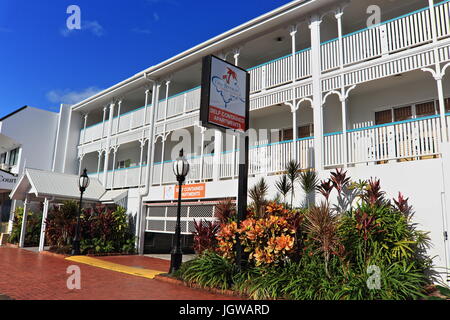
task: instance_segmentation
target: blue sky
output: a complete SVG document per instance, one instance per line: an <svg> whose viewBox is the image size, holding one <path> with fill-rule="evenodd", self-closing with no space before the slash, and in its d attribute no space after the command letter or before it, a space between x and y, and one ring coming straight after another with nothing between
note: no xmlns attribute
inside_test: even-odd
<svg viewBox="0 0 450 320"><path fill-rule="evenodd" d="M289 0L230 0L226 1L150 0L70 0L0 0L0 117L5 115L24 105L28 105L57 112L60 102L69 103L78 101L100 90L104 89L149 67L227 30L289 2ZM81 10L82 30L67 32L66 21L69 16L66 12L68 5L78 5Z"/></svg>

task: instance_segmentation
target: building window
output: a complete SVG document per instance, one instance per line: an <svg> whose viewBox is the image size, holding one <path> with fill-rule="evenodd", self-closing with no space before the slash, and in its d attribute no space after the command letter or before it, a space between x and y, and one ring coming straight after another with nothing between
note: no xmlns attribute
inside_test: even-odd
<svg viewBox="0 0 450 320"><path fill-rule="evenodd" d="M19 148L13 149L15 150L10 151L9 162L9 166L13 166L17 165L18 158L19 152Z"/></svg>
<svg viewBox="0 0 450 320"><path fill-rule="evenodd" d="M313 124L309 124L309 125L302 126L298 128L298 138L300 139L304 138L313 137L314 135L314 126Z"/></svg>
<svg viewBox="0 0 450 320"><path fill-rule="evenodd" d="M412 119L412 108L411 106L407 106L405 107L395 108L394 111L394 120L395 122L399 121L403 121L407 120Z"/></svg>
<svg viewBox="0 0 450 320"><path fill-rule="evenodd" d="M5 164L6 162L6 158L7 154L6 153L2 153L0 156L0 164Z"/></svg>
<svg viewBox="0 0 450 320"><path fill-rule="evenodd" d="M284 129L282 133L283 137L282 141L289 141L293 140L293 129Z"/></svg>
<svg viewBox="0 0 450 320"><path fill-rule="evenodd" d="M419 117L432 116L436 114L435 105L434 101L432 101L430 102L418 104L416 106L416 116Z"/></svg>
<svg viewBox="0 0 450 320"><path fill-rule="evenodd" d="M378 112L375 113L375 125L380 125L393 122L392 121L392 110L391 109L387 110Z"/></svg>
<svg viewBox="0 0 450 320"><path fill-rule="evenodd" d="M122 169L129 168L131 165L131 161L129 158L128 160L118 161L117 166L118 169Z"/></svg>

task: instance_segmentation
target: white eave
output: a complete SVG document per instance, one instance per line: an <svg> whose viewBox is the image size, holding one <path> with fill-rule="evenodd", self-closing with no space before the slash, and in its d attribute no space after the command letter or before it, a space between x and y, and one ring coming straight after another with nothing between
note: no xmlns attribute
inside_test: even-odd
<svg viewBox="0 0 450 320"><path fill-rule="evenodd" d="M295 0L270 12L256 18L209 40L169 59L157 65L151 67L99 93L72 106L72 110L78 111L83 108L101 99L110 94L119 95L124 87L133 83L140 86L144 84L146 77L153 79L157 79L164 75L200 61L203 56L216 53L244 41L257 36L281 24L288 24L294 22L297 17L302 14L305 15L329 3L335 2L338 0Z"/></svg>

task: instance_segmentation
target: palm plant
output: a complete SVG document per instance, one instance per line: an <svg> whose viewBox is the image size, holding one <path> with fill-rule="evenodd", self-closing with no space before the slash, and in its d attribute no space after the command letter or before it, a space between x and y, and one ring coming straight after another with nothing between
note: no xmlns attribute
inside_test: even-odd
<svg viewBox="0 0 450 320"><path fill-rule="evenodd" d="M310 199L311 195L313 195L319 183L318 175L316 171L312 170L308 170L301 173L299 178L301 187L304 192L306 196L306 201L307 207L310 207Z"/></svg>
<svg viewBox="0 0 450 320"><path fill-rule="evenodd" d="M215 211L215 216L219 221L222 224L226 224L236 216L236 207L232 200L233 199L228 198L219 202L216 206Z"/></svg>
<svg viewBox="0 0 450 320"><path fill-rule="evenodd" d="M322 202L320 206L311 208L308 211L305 215L306 222L305 225L306 230L312 239L319 244L317 251L323 254L325 266L325 271L328 277L331 277L328 268L328 264L332 253L343 253L343 247L339 240L338 231L339 219L337 215L333 215L327 203Z"/></svg>
<svg viewBox="0 0 450 320"><path fill-rule="evenodd" d="M292 189L292 185L290 181L289 180L287 175L283 175L280 179L281 180L277 181L275 185L278 191L283 197L283 202L286 207L286 200L287 196L291 190Z"/></svg>
<svg viewBox="0 0 450 320"><path fill-rule="evenodd" d="M291 209L293 206L293 200L295 192L295 182L299 179L300 175L301 166L300 163L294 160L292 160L288 162L286 166L287 176L290 182L291 186Z"/></svg>
<svg viewBox="0 0 450 320"><path fill-rule="evenodd" d="M260 216L262 216L263 215L264 207L266 203L266 197L268 193L269 187L267 183L264 178L261 178L249 191L249 196L253 202L253 205L255 209L256 214Z"/></svg>

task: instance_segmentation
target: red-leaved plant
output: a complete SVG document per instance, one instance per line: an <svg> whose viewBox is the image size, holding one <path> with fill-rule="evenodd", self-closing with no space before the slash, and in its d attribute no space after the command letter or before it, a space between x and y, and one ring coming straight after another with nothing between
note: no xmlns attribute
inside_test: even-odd
<svg viewBox="0 0 450 320"><path fill-rule="evenodd" d="M218 233L220 225L216 222L213 222L204 220L196 221L194 219L194 226L195 230L193 234L194 234L194 249L197 254L200 254L207 250L213 250L217 244L216 235Z"/></svg>

